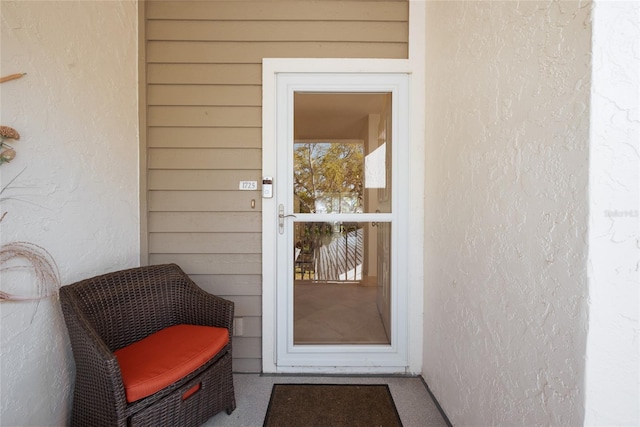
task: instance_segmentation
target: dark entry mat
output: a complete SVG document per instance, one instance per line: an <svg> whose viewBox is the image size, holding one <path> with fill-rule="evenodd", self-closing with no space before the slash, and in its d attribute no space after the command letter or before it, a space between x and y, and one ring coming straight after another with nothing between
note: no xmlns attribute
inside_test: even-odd
<svg viewBox="0 0 640 427"><path fill-rule="evenodd" d="M401 421L387 384L376 385L328 384L274 384L268 408L263 427L320 427L324 426L339 427L343 426L356 427L402 427Z"/></svg>

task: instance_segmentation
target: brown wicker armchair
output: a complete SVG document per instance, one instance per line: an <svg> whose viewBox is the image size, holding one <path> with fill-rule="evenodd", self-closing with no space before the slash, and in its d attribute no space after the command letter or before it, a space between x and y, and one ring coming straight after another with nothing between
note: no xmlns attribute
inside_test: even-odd
<svg viewBox="0 0 640 427"><path fill-rule="evenodd" d="M236 407L232 374L232 324L234 307L233 303L202 291L176 264L169 264L136 268L110 273L60 288L60 300L70 338L76 366L76 374L71 421L71 426L198 426L215 414L223 410L230 414ZM173 325L203 325L228 329L228 341L216 355L192 372L171 384L150 395L131 402L127 400L120 366L114 352Z"/></svg>

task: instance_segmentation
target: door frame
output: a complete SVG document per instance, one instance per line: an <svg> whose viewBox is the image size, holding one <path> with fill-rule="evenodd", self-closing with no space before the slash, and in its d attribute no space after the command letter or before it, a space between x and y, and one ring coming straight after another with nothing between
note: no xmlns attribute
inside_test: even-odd
<svg viewBox="0 0 640 427"><path fill-rule="evenodd" d="M422 337L423 255L424 187L424 149L423 126L417 124L424 122L424 101L415 100L416 96L423 96L424 92L416 89L412 71L412 63L408 60L376 59L263 59L263 107L262 112L263 176L276 176L276 146L277 76L281 73L396 73L409 75L409 95L409 139L408 143L410 179L406 185L409 198L407 219L412 238L404 242L407 256L407 305L402 308L407 310L407 345L404 366L375 366L325 367L285 367L276 365L277 335L277 299L276 238L269 238L278 234L277 208L276 197L262 199L262 273L263 283L262 306L262 370L266 373L297 372L334 373L407 373L416 374L420 372L422 361ZM418 87L424 84L419 80Z"/></svg>

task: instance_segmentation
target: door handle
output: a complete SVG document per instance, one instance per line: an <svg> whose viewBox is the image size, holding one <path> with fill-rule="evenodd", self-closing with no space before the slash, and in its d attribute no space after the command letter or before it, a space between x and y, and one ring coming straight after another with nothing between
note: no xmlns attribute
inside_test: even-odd
<svg viewBox="0 0 640 427"><path fill-rule="evenodd" d="M284 219L290 217L296 218L295 217L297 216L293 214L284 215L284 205L280 203L278 210L279 233L280 235L284 234Z"/></svg>

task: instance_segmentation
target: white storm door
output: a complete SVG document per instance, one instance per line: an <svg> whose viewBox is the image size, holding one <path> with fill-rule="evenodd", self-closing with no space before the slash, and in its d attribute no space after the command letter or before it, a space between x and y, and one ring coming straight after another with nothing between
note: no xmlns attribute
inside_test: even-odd
<svg viewBox="0 0 640 427"><path fill-rule="evenodd" d="M275 364L277 372L366 372L405 373L408 365L407 357L408 295L407 266L409 154L409 76L403 73L281 73L276 76L275 170L263 170L264 175L273 176L273 202L263 204L264 220L275 222L263 230L273 230L263 238L274 251L275 275ZM353 96L364 100L384 98L388 100L387 120L383 111L368 114L369 141L361 141L362 172L362 188L358 191L353 186L336 190L327 185L315 187L314 191L300 190L301 148L306 150L308 162L331 164L326 159L330 152L346 152L360 143L356 141L336 143L328 138L298 141L294 131L296 104L307 98L312 101L325 99L320 95L344 96L345 101ZM364 343L356 340L344 342L324 341L322 336L306 341L296 336L297 290L305 292L315 286L321 290L330 287L364 286L370 277L382 281L376 271L385 271L387 282L372 286L385 291L386 319L387 341ZM351 258L359 261L333 262L331 254L350 250L361 247L362 256ZM369 247L386 248L383 254L370 254L367 262L364 248L371 242ZM376 236L386 236L384 242L375 241ZM324 179L330 173L324 172L317 177ZM324 153L325 158L310 152ZM341 166L351 171L354 166ZM323 120L319 111L317 119Z"/></svg>

